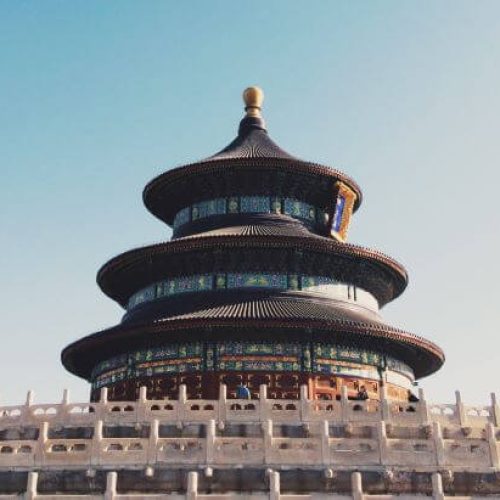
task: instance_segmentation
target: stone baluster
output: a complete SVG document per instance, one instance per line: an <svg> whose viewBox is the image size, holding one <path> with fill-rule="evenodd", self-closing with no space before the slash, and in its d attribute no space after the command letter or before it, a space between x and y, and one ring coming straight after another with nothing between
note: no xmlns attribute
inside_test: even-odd
<svg viewBox="0 0 500 500"><path fill-rule="evenodd" d="M148 464L154 465L157 460L157 454L159 435L159 419L154 419L151 424L148 447Z"/></svg>
<svg viewBox="0 0 500 500"><path fill-rule="evenodd" d="M341 395L342 417L342 422L347 424L350 420L349 415L349 406L348 395L347 386L343 385L341 387Z"/></svg>
<svg viewBox="0 0 500 500"><path fill-rule="evenodd" d="M463 404L460 391L455 391L456 405L455 403L456 409L456 414L459 420L459 423L462 427L467 425L467 417L464 404Z"/></svg>
<svg viewBox="0 0 500 500"><path fill-rule="evenodd" d="M189 471L187 477L187 492L186 496L187 500L195 500L198 496L198 473L194 471Z"/></svg>
<svg viewBox="0 0 500 500"><path fill-rule="evenodd" d="M25 401L26 406L32 406L34 402L34 396L35 394L33 390L28 390L26 398L26 403Z"/></svg>
<svg viewBox="0 0 500 500"><path fill-rule="evenodd" d="M329 426L329 422L325 419L321 424L321 443L322 463L325 465L330 465L331 458L330 457L330 445L329 438L330 440Z"/></svg>
<svg viewBox="0 0 500 500"><path fill-rule="evenodd" d="M69 389L66 388L63 390L62 405L68 405L70 401L70 396L69 398L70 392L69 394Z"/></svg>
<svg viewBox="0 0 500 500"><path fill-rule="evenodd" d="M427 401L425 397L424 389L419 388L418 394L419 402L416 404L418 413L419 415L420 423L426 425L430 423L430 418Z"/></svg>
<svg viewBox="0 0 500 500"><path fill-rule="evenodd" d="M45 461L45 449L47 445L49 424L46 420L40 424L39 429L39 434L34 458L36 466L43 466Z"/></svg>
<svg viewBox="0 0 500 500"><path fill-rule="evenodd" d="M186 414L187 392L187 388L185 384L180 384L178 394L177 417L177 426L180 430L183 426L184 418Z"/></svg>
<svg viewBox="0 0 500 500"><path fill-rule="evenodd" d="M388 447L387 436L386 421L380 421L377 428L377 435L379 446L380 463L383 465L388 463Z"/></svg>
<svg viewBox="0 0 500 500"><path fill-rule="evenodd" d="M386 422L391 422L391 415L390 400L388 399L387 386L384 384L381 388L380 393L381 398L380 405L381 406L380 411L380 415L382 420Z"/></svg>
<svg viewBox="0 0 500 500"><path fill-rule="evenodd" d="M432 431L433 436L436 458L436 465L443 465L445 462L445 454L444 439L443 441L441 426L439 422L433 422L432 427L433 433Z"/></svg>
<svg viewBox="0 0 500 500"><path fill-rule="evenodd" d="M299 400L300 408L300 417L302 422L311 420L310 419L311 402L308 397L308 386L303 383L300 387L300 402Z"/></svg>
<svg viewBox="0 0 500 500"><path fill-rule="evenodd" d="M263 384L262 383L259 387L259 420L263 423L266 419L268 414L267 389L267 385Z"/></svg>
<svg viewBox="0 0 500 500"><path fill-rule="evenodd" d="M274 471L270 471L269 475L270 497L269 495L270 500L279 500L281 496L280 485L280 476L279 472Z"/></svg>
<svg viewBox="0 0 500 500"><path fill-rule="evenodd" d="M360 472L353 472L351 475L351 482L352 494L353 500L362 500L364 499L364 495L362 485L362 476Z"/></svg>
<svg viewBox="0 0 500 500"><path fill-rule="evenodd" d="M270 460L269 455L272 450L273 430L273 422L270 418L261 424L262 425L264 441L264 457L265 463L269 463Z"/></svg>
<svg viewBox="0 0 500 500"><path fill-rule="evenodd" d="M178 402L181 404L186 404L187 400L187 388L185 384L181 384L179 385L178 398Z"/></svg>
<svg viewBox="0 0 500 500"><path fill-rule="evenodd" d="M45 421L43 422L42 422L40 426L39 439L42 443L46 443L48 439L48 436L49 422Z"/></svg>
<svg viewBox="0 0 500 500"><path fill-rule="evenodd" d="M444 500L445 496L444 497L444 493L441 474L438 472L432 474L432 483L433 499L436 500Z"/></svg>
<svg viewBox="0 0 500 500"><path fill-rule="evenodd" d="M227 401L227 388L226 384L220 384L219 389L219 401L218 406L219 404L218 417L219 421L218 425L221 430L224 428L227 415L226 411Z"/></svg>
<svg viewBox="0 0 500 500"><path fill-rule="evenodd" d="M63 388L63 394L61 403L63 406L67 406L70 402L70 393L69 389L65 388L64 390Z"/></svg>
<svg viewBox="0 0 500 500"><path fill-rule="evenodd" d="M139 389L139 396L138 400L136 404L136 414L138 422L145 422L148 418L149 414L147 406L147 387L142 385Z"/></svg>
<svg viewBox="0 0 500 500"><path fill-rule="evenodd" d="M25 500L34 500L37 496L38 476L38 472L34 472L32 471L28 473L28 474L26 491L24 496Z"/></svg>
<svg viewBox="0 0 500 500"><path fill-rule="evenodd" d="M95 423L94 428L94 433L93 438L98 442L102 441L103 437L103 421L98 419Z"/></svg>
<svg viewBox="0 0 500 500"><path fill-rule="evenodd" d="M497 401L496 395L495 393L491 393L491 411L493 419L493 423L496 427L500 427L500 406Z"/></svg>
<svg viewBox="0 0 500 500"><path fill-rule="evenodd" d="M24 407L22 411L22 419L21 425L28 425L33 422L33 418L31 412L31 408L29 408L33 405L34 399L34 391L30 389L27 393L26 399Z"/></svg>
<svg viewBox="0 0 500 500"><path fill-rule="evenodd" d="M490 452L491 462L492 467L497 468L500 466L499 453L496 437L496 433L494 425L491 422L486 425L486 434L488 442Z"/></svg>
<svg viewBox="0 0 500 500"><path fill-rule="evenodd" d="M101 451L103 436L103 421L99 419L95 422L94 426L94 430L92 442L91 457L91 466L96 465L100 465L101 459Z"/></svg>
<svg viewBox="0 0 500 500"><path fill-rule="evenodd" d="M97 406L96 404L97 410L96 414L97 412L96 418L103 419L105 419L107 414L108 396L108 388L103 386L100 390L99 404Z"/></svg>
<svg viewBox="0 0 500 500"><path fill-rule="evenodd" d="M107 473L106 482L106 487L105 494L104 496L105 500L111 500L115 498L117 493L117 472L113 471Z"/></svg>
<svg viewBox="0 0 500 500"><path fill-rule="evenodd" d="M70 400L69 395L69 391L66 387L64 390L63 388L63 394L62 398L61 403L57 410L57 416L58 420L63 421L67 421L68 414L68 410L67 405L68 407Z"/></svg>
<svg viewBox="0 0 500 500"><path fill-rule="evenodd" d="M100 391L100 395L99 402L102 404L107 404L108 402L108 388L106 387L102 387Z"/></svg>
<svg viewBox="0 0 500 500"><path fill-rule="evenodd" d="M207 465L213 464L214 460L214 456L216 436L216 424L214 419L211 419L206 425L206 461Z"/></svg>

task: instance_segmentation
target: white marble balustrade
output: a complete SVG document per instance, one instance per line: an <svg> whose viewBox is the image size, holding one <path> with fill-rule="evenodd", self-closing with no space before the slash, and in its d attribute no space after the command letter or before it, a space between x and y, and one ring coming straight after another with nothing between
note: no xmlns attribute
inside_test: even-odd
<svg viewBox="0 0 500 500"><path fill-rule="evenodd" d="M14 406L0 406L0 427L19 426L36 426L45 421L60 425L92 425L99 420L108 423L121 423L151 422L159 418L163 422L181 423L204 422L213 419L219 423L230 422L263 422L270 419L276 422L311 422L327 420L333 423L362 422L384 422L405 425L429 424L435 422L445 425L483 427L488 423L500 427L500 408L493 393L490 405L476 407L464 405L457 390L456 404L435 404L427 402L421 390L419 402L401 402L391 400L383 396L381 400L354 401L348 400L345 391L340 401L307 400L307 388L303 385L300 400L275 400L266 398L266 387L262 385L259 400L247 400L227 399L225 386L221 385L219 400L187 400L185 386L181 386L177 400L147 400L144 387L138 401L132 402L108 401L106 388L101 391L101 401L93 403L70 403L66 390L62 402L57 404L34 404L33 393L29 392L25 404Z"/></svg>
<svg viewBox="0 0 500 500"><path fill-rule="evenodd" d="M388 437L385 421L372 425L351 426L352 436L347 433L341 437L330 436L329 421L308 424L307 434L296 437L284 437L273 433L274 421L269 420L262 424L251 424L252 435L225 436L213 420L199 426L203 431L203 437L164 437L158 434L159 421L155 420L147 437L102 437L103 421L96 422L92 438L48 438L49 422L41 423L37 439L0 439L0 469L21 470L60 468L77 469L96 467L140 467L174 465L184 468L193 465L207 467L260 466L269 465L277 467L299 466L304 467L367 468L374 465L413 468L425 471L438 470L441 466L451 470L492 472L499 469L499 429L489 424L484 428L480 439L464 436L448 439L443 439L440 424L435 422L430 433L427 426L414 428L411 434L420 433L422 437L409 436L402 438ZM366 433L366 437L360 436L360 432Z"/></svg>

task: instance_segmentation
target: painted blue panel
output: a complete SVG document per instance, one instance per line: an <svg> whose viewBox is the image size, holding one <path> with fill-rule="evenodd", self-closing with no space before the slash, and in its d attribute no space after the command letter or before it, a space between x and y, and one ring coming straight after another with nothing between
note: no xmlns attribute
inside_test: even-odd
<svg viewBox="0 0 500 500"><path fill-rule="evenodd" d="M228 212L231 213L239 213L239 198L237 197L230 197L228 201Z"/></svg>
<svg viewBox="0 0 500 500"><path fill-rule="evenodd" d="M282 202L281 198L277 197L272 197L271 200L271 212L279 214L282 213Z"/></svg>
<svg viewBox="0 0 500 500"><path fill-rule="evenodd" d="M227 273L227 288L259 287L268 288L274 288L287 289L287 275L273 274L247 273Z"/></svg>
<svg viewBox="0 0 500 500"><path fill-rule="evenodd" d="M240 213L268 213L271 211L270 200L269 196L242 196L240 199Z"/></svg>
<svg viewBox="0 0 500 500"><path fill-rule="evenodd" d="M176 229L181 226L190 221L191 208L190 207L186 207L178 212L175 217L174 220L173 224L173 228Z"/></svg>
<svg viewBox="0 0 500 500"><path fill-rule="evenodd" d="M219 198L211 200L207 200L193 204L191 207L184 208L175 215L173 225L174 231L191 220L197 220L214 215L218 215L228 213L284 213L291 216L305 221L318 223L321 226L325 224L325 211L315 207L305 202L292 198L284 198L277 196L234 196L226 198Z"/></svg>
<svg viewBox="0 0 500 500"><path fill-rule="evenodd" d="M341 195L339 194L337 198L332 226L332 230L336 231L337 232L340 230L342 222L343 215L345 204L345 198Z"/></svg>
<svg viewBox="0 0 500 500"><path fill-rule="evenodd" d="M316 209L311 205L307 203L291 198L285 198L284 203L284 213L293 217L309 221L314 221L316 217Z"/></svg>

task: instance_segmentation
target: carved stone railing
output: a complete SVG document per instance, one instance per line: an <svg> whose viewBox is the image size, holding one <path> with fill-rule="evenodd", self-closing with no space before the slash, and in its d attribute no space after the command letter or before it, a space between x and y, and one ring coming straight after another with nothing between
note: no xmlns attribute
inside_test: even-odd
<svg viewBox="0 0 500 500"><path fill-rule="evenodd" d="M224 385L217 400L188 400L183 385L177 400L152 401L145 398L145 388L137 402L109 402L103 389L99 403L71 404L66 391L62 403L53 405L36 405L30 392L25 405L0 408L0 471L15 471L30 474L24 498L53 498L37 494L37 475L32 471L109 471L107 489L103 495L82 495L81 498L152 498L156 495L124 495L116 493L116 470L142 470L145 476L153 476L156 470L174 468L188 476L186 493L170 494L170 498L215 500L227 497L197 492L197 471L202 470L207 478L216 470L232 470L246 467L265 470L268 475L269 493L244 492L245 498L268 498L292 500L329 498L322 492L298 495L280 493L279 470L293 469L321 471L327 477L337 472L352 473L352 494L340 498L396 499L396 495L365 495L361 485L362 474L375 470L395 470L433 474L433 497L444 499L439 472L482 474L491 474L500 472L500 433L498 405L493 395L491 406L473 407L462 404L458 392L455 405L435 405L427 402L421 390L419 402L407 403L383 398L379 401L349 401L344 392L340 401L308 400L304 387L300 400L275 400L266 398L266 387L262 385L259 400L227 399ZM410 498L425 498L428 493L415 491ZM231 492L231 498L238 498L239 494ZM54 498L71 498L58 495Z"/></svg>
<svg viewBox="0 0 500 500"><path fill-rule="evenodd" d="M259 400L226 399L226 387L221 385L219 400L187 400L185 386L180 386L178 400L146 400L146 388L141 388L139 400L134 402L107 401L107 390L102 388L100 401L93 403L70 403L67 390L60 404L34 404L33 393L29 391L25 405L0 407L0 428L36 426L45 421L53 425L82 426L92 426L98 420L111 424L141 423L159 420L176 424L215 421L220 425L231 423L265 422L270 419L276 422L286 423L327 421L340 424L361 422L368 423L384 422L399 425L421 425L437 423L443 426L482 427L489 423L500 427L500 408L493 393L490 405L476 407L464 405L461 401L460 393L456 392L456 404L438 404L427 403L422 390L418 402L401 402L388 399L383 391L381 400L349 401L345 390L340 401L307 400L307 388L302 386L300 400L273 400L266 397L266 386L261 386Z"/></svg>
<svg viewBox="0 0 500 500"><path fill-rule="evenodd" d="M388 437L386 422L382 421L374 424L349 425L341 429L346 435L341 437L331 436L329 421L308 424L305 434L299 437L284 437L273 432L276 422L270 419L263 423L246 424L245 429L252 429L251 436L225 436L214 419L199 425L202 437L166 437L161 435L159 420L153 420L146 437L104 437L102 419L95 422L91 438L49 438L49 422L42 422L37 439L5 439L0 441L0 469L29 470L35 468L87 469L94 467L161 467L171 465L182 468L193 466L210 468L248 465L282 467L294 466L345 469L354 467L360 470L374 465L439 471L443 468L460 471L474 470L490 472L499 470L499 431L489 422L483 430L481 439L463 436L444 440L439 422L435 422L431 428L424 426L417 427L420 437ZM294 427L302 430L303 424Z"/></svg>

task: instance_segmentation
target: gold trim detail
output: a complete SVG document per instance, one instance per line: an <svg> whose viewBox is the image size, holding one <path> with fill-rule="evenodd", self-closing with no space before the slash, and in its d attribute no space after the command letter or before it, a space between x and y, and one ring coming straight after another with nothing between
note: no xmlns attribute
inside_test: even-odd
<svg viewBox="0 0 500 500"><path fill-rule="evenodd" d="M331 235L335 238L343 242L347 241L347 236L350 223L354 207L357 197L356 193L347 185L341 181L337 181L334 186L335 200L334 212L332 215L332 225L333 227L334 216L338 197L341 196L344 198L344 205L340 227L338 231L336 231L331 228Z"/></svg>
<svg viewBox="0 0 500 500"><path fill-rule="evenodd" d="M245 89L243 93L243 98L245 105L245 109L247 116L252 117L260 118L262 105L264 99L264 95L263 90L256 86L252 86Z"/></svg>

